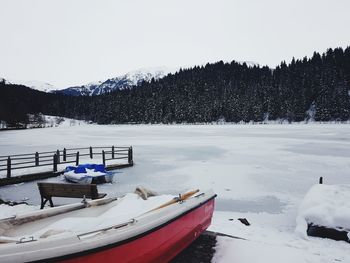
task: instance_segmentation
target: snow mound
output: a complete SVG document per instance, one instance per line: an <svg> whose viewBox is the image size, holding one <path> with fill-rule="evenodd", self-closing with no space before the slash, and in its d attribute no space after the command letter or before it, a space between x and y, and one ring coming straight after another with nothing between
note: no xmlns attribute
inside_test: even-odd
<svg viewBox="0 0 350 263"><path fill-rule="evenodd" d="M329 185L319 184L313 186L306 195L300 206L297 218L296 232L305 237L307 229L309 223L312 223L313 225L322 226L339 230L350 230L350 185Z"/></svg>

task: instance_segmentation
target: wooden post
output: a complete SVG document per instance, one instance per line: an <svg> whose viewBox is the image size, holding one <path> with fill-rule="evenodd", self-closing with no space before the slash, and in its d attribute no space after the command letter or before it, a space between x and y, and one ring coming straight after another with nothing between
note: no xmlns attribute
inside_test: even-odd
<svg viewBox="0 0 350 263"><path fill-rule="evenodd" d="M7 160L7 178L10 178L11 176L11 160L10 155Z"/></svg>
<svg viewBox="0 0 350 263"><path fill-rule="evenodd" d="M76 154L76 166L80 165L79 164L79 150Z"/></svg>
<svg viewBox="0 0 350 263"><path fill-rule="evenodd" d="M115 155L114 153L115 149L113 145L112 147L112 157L110 158L114 159Z"/></svg>
<svg viewBox="0 0 350 263"><path fill-rule="evenodd" d="M320 177L319 180L319 184L323 184L323 177Z"/></svg>
<svg viewBox="0 0 350 263"><path fill-rule="evenodd" d="M133 163L133 150L131 145L128 150L128 162L131 166Z"/></svg>
<svg viewBox="0 0 350 263"><path fill-rule="evenodd" d="M53 156L53 172L57 172L57 156L55 153Z"/></svg>
<svg viewBox="0 0 350 263"><path fill-rule="evenodd" d="M35 154L35 166L39 166L39 154L37 151Z"/></svg>
<svg viewBox="0 0 350 263"><path fill-rule="evenodd" d="M66 148L64 148L63 151L63 160L65 163L66 159Z"/></svg>
<svg viewBox="0 0 350 263"><path fill-rule="evenodd" d="M58 149L56 152L57 160L58 165L60 162L60 152Z"/></svg>
<svg viewBox="0 0 350 263"><path fill-rule="evenodd" d="M105 152L106 151L102 150L102 161L104 166L106 162L105 159Z"/></svg>
<svg viewBox="0 0 350 263"><path fill-rule="evenodd" d="M93 150L91 146L89 147L90 153L90 159L93 159Z"/></svg>

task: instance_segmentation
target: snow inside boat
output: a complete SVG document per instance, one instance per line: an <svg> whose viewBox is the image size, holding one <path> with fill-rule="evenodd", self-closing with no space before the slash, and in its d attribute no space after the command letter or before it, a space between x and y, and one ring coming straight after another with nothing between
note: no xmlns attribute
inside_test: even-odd
<svg viewBox="0 0 350 263"><path fill-rule="evenodd" d="M15 216L11 218L0 220L0 262L4 263L11 262L82 262L86 263L99 262L143 262L168 262L193 241L210 225L214 207L214 200L216 196L212 191L200 192L198 190L187 193L176 198L169 195L154 196L143 201L137 194L128 194L121 198L106 198L42 210Z"/></svg>
<svg viewBox="0 0 350 263"><path fill-rule="evenodd" d="M113 177L113 173L106 171L105 166L106 165L100 164L81 164L83 165L73 166L68 166L65 171L64 176L66 180L71 182L83 184L93 184L108 183L112 182Z"/></svg>

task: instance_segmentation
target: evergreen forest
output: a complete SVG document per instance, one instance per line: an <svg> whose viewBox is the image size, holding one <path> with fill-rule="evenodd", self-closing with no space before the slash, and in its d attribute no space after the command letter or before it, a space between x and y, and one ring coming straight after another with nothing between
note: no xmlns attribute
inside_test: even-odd
<svg viewBox="0 0 350 263"><path fill-rule="evenodd" d="M180 70L174 74L170 74L161 79L143 83L139 86L96 96L71 96L47 93L34 90L24 86L8 84L4 81L0 82L0 120L7 122L11 126L24 125L28 120L28 113L35 114L39 113L92 121L101 124L132 123L204 123L217 121L238 122L260 122L268 120L305 121L312 119L318 121L345 121L350 119L350 47L344 48L329 49L323 54L315 52L311 58L294 59L288 63L283 62L275 68L234 62L228 63L220 62Z"/></svg>

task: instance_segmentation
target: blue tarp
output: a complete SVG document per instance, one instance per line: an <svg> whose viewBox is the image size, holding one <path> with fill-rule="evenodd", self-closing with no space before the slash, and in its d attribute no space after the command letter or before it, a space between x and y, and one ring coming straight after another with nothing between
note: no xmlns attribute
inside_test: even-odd
<svg viewBox="0 0 350 263"><path fill-rule="evenodd" d="M105 170L105 165L101 164L82 164L75 167L76 166L67 166L66 168L66 172L73 171L75 172L73 173L85 173L87 172L86 169L94 169L94 172L98 172L107 173L106 168Z"/></svg>

